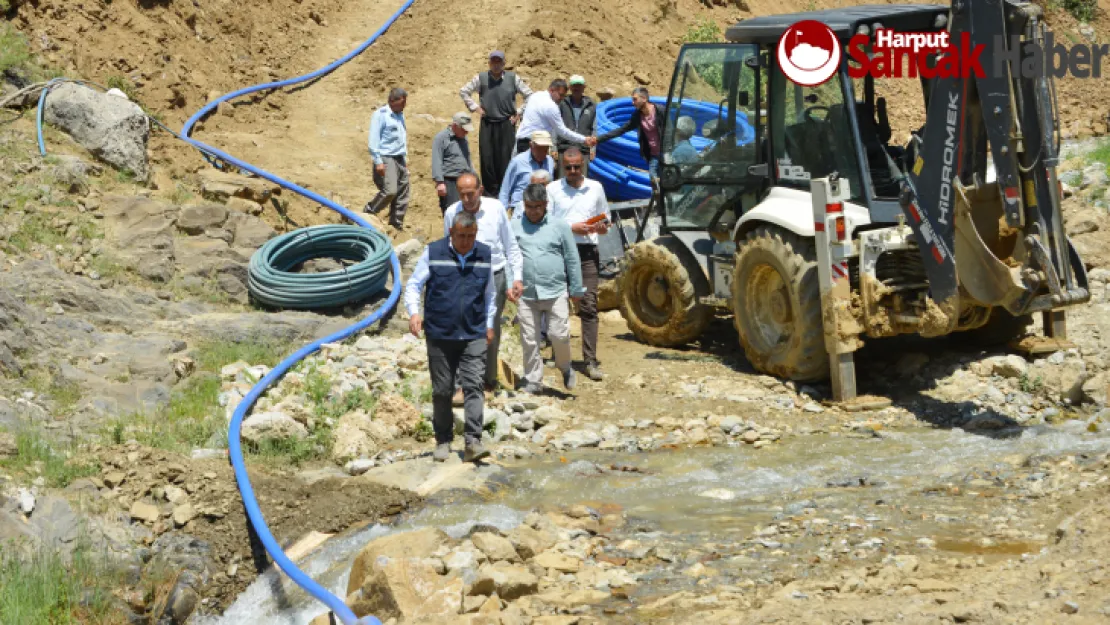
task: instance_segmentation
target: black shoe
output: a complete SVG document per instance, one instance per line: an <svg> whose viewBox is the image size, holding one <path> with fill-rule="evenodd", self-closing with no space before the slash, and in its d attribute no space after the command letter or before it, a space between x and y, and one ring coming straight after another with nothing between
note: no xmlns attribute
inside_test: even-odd
<svg viewBox="0 0 1110 625"><path fill-rule="evenodd" d="M373 201L370 201L364 206L363 211L364 212L371 215L375 215L381 211L382 207L375 209Z"/></svg>

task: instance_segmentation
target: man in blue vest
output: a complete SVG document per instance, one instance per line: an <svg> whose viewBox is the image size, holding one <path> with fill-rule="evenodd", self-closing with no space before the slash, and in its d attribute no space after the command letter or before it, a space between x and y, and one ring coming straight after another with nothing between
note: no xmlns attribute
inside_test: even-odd
<svg viewBox="0 0 1110 625"><path fill-rule="evenodd" d="M439 463L448 459L454 435L452 400L458 378L464 394L465 444L464 462L476 461L490 455L481 443L484 406L483 382L485 373L487 345L492 341L497 310L490 247L476 240L478 225L474 215L466 211L458 211L453 218L448 237L434 242L426 247L405 288L404 301L412 334L417 337L425 332L433 394L433 426L437 443L433 456ZM422 292L424 315L419 311Z"/></svg>

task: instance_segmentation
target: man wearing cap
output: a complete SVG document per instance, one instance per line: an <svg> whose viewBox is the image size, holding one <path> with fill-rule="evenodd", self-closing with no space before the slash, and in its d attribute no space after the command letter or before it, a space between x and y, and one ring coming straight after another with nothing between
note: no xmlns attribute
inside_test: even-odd
<svg viewBox="0 0 1110 625"><path fill-rule="evenodd" d="M435 184L442 215L450 205L460 201L456 183L458 177L464 173L473 171L467 135L473 129L470 114L459 112L453 116L451 125L438 133L434 138L432 153L432 177Z"/></svg>
<svg viewBox="0 0 1110 625"><path fill-rule="evenodd" d="M516 134L517 145L516 150L518 154L528 150L531 136L535 131L545 131L550 135L592 148L598 140L594 137L586 137L567 127L563 120L559 107L568 90L567 80L559 78L552 81L546 91L535 93L526 100L521 122Z"/></svg>
<svg viewBox="0 0 1110 625"><path fill-rule="evenodd" d="M562 99L559 106L564 124L569 128L585 136L592 136L595 132L596 106L593 100L584 94L586 86L585 79L580 75L572 75L568 81L570 92L568 96ZM560 138L557 143L557 153L561 154L571 147L577 147L582 151L585 158L584 163L584 175L588 173L588 169L590 158L590 151L584 143L576 143ZM565 174L560 160L557 164L556 178L562 178Z"/></svg>
<svg viewBox="0 0 1110 625"><path fill-rule="evenodd" d="M529 149L513 157L506 171L499 196L499 200L506 208L513 207L515 217L521 213L521 198L524 190L529 183L533 171L544 170L554 180L554 161L549 153L553 143L551 136L545 131L537 131L531 136Z"/></svg>
<svg viewBox="0 0 1110 625"><path fill-rule="evenodd" d="M476 75L460 89L460 95L468 110L481 116L479 140L481 178L490 197L496 197L499 192L505 171L513 155L516 123L519 119L516 101L517 93L525 100L534 93L527 83L513 72L505 70L505 55L501 50L494 50L489 57L489 70ZM479 101L475 102L472 96L476 90L479 95Z"/></svg>

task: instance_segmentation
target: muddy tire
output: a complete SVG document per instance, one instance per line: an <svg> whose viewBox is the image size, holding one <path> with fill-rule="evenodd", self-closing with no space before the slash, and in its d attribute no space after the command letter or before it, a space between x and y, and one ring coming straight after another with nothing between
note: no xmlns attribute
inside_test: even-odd
<svg viewBox="0 0 1110 625"><path fill-rule="evenodd" d="M997 307L992 309L987 323L978 328L954 334L960 340L966 340L979 347L988 347L1004 345L1020 338L1026 334L1033 321L1032 315L1014 316L1004 309Z"/></svg>
<svg viewBox="0 0 1110 625"><path fill-rule="evenodd" d="M709 294L709 285L701 269L679 242L666 236L652 241L645 241L637 244L629 250L619 284L620 311L632 333L642 342L655 346L671 347L688 343L702 334L712 318L712 310L707 306L698 302L698 298Z"/></svg>
<svg viewBox="0 0 1110 625"><path fill-rule="evenodd" d="M748 234L738 247L734 271L732 300L735 324L742 347L750 363L759 371L797 381L816 381L826 379L829 374L829 364L823 336L820 290L813 242L774 226L760 226Z"/></svg>

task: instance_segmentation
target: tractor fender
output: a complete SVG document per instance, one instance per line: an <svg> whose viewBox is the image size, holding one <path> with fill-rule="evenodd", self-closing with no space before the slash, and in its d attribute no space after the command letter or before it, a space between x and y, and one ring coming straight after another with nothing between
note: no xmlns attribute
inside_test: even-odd
<svg viewBox="0 0 1110 625"><path fill-rule="evenodd" d="M811 238L815 235L811 192L782 187L773 187L763 201L745 213L735 226L732 235L732 240L738 242L750 231L763 224L772 224L803 237ZM845 203L845 213L849 235L854 229L871 223L870 214L867 208L851 203Z"/></svg>

